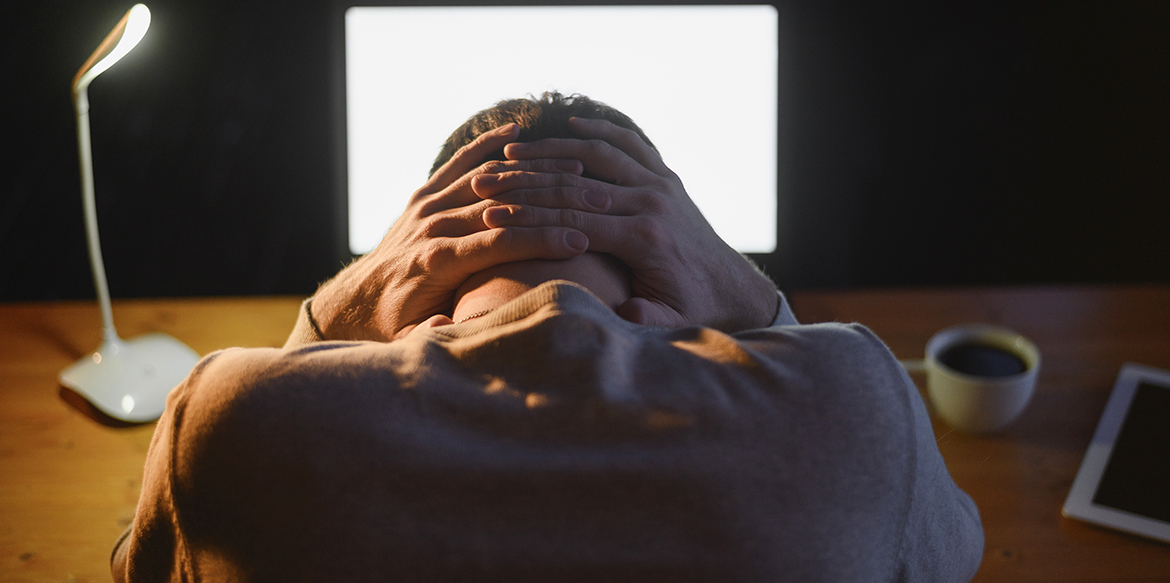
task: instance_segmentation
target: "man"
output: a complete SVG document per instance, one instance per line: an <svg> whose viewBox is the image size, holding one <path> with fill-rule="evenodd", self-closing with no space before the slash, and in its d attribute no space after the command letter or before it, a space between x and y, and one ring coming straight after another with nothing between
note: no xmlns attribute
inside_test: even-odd
<svg viewBox="0 0 1170 583"><path fill-rule="evenodd" d="M946 472L918 392L880 341L859 325L799 326L769 280L717 238L642 132L619 112L582 97L546 96L502 103L474 117L453 134L432 175L376 249L341 272L307 302L285 349L232 349L207 356L171 396L151 446L137 516L113 554L115 580L348 581L965 581L974 575L983 544L977 509Z"/></svg>

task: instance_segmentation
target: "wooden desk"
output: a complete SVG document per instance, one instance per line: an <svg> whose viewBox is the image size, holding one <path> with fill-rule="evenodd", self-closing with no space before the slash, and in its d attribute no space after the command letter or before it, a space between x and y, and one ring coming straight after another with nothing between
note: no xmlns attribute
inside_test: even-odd
<svg viewBox="0 0 1170 583"><path fill-rule="evenodd" d="M801 321L859 321L873 328L901 358L919 357L929 335L950 324L975 321L1009 325L1033 339L1042 349L1044 362L1037 394L1022 418L1007 432L993 437L973 437L950 432L941 422L935 422L940 448L957 482L980 506L987 538L985 559L976 581L1170 581L1170 546L1063 519L1058 513L1121 364L1129 360L1170 369L1170 286L1148 287L997 290L818 292L793 293L791 300ZM100 425L71 407L59 396L58 371L99 345L99 314L93 301L0 305L0 581L109 581L108 558L113 542L132 516L140 485L142 468L153 427L112 428ZM155 330L172 334L202 354L227 346L279 346L292 326L300 298L115 301L115 319L123 338Z"/></svg>
<svg viewBox="0 0 1170 583"><path fill-rule="evenodd" d="M100 316L95 301L0 305L0 582L110 582L109 557L114 542L132 517L140 490L143 467L154 424L117 429L98 424L66 403L59 394L58 373L70 363L97 348L100 342ZM202 355L227 346L281 346L295 322L301 298L258 299L158 300L118 301L114 302L114 321L123 339L147 332L165 332L180 339Z"/></svg>

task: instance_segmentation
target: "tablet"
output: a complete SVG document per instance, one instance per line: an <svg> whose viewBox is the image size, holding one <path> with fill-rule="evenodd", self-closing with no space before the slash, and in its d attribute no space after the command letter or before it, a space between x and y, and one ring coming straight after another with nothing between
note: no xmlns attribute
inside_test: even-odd
<svg viewBox="0 0 1170 583"><path fill-rule="evenodd" d="M1063 515L1170 543L1170 371L1134 364L1126 364L1122 368L1063 508Z"/></svg>

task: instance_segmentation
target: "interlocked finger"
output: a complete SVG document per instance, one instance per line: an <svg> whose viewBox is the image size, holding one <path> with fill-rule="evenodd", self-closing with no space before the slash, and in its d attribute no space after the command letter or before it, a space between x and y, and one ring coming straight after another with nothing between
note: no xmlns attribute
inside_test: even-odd
<svg viewBox="0 0 1170 583"><path fill-rule="evenodd" d="M419 228L419 232L428 238L452 238L463 237L492 228L487 225L484 220L484 214L487 209L504 205L502 201L477 199L476 203L465 206L449 209L435 213L423 219L423 225Z"/></svg>
<svg viewBox="0 0 1170 583"><path fill-rule="evenodd" d="M479 184L484 185L499 184L499 176L514 176L520 174L537 174L554 178L549 179L569 184L579 177L583 170L583 166L578 160L558 159L534 159L532 160L491 160L483 163L462 176L441 192L435 195L414 202L421 205L420 211L427 214L474 204L485 198L478 195L473 185Z"/></svg>
<svg viewBox="0 0 1170 583"><path fill-rule="evenodd" d="M583 253L589 246L589 239L579 231L558 226L525 227L510 226L477 232L464 237L449 239L447 253L452 264L459 266L459 272L468 275L484 270L499 264L532 259L568 259Z"/></svg>
<svg viewBox="0 0 1170 583"><path fill-rule="evenodd" d="M600 139L580 140L576 139L549 138L533 142L516 142L507 144L504 148L504 154L508 159L517 160L544 158L563 158L580 160L583 164L585 172L602 181L624 186L634 186L653 183L661 177L640 164L624 152L605 141Z"/></svg>
<svg viewBox="0 0 1170 583"><path fill-rule="evenodd" d="M606 120L574 117L570 119L570 129L582 138L600 139L610 144L623 152L641 166L662 177L670 177L675 174L666 166L658 152L648 144L634 131L614 124Z"/></svg>
<svg viewBox="0 0 1170 583"><path fill-rule="evenodd" d="M576 174L523 171L500 171L500 172L480 174L472 178L472 188L480 198L492 198L500 194L511 190L528 189L578 187L582 186L586 180ZM530 161L511 161L516 164Z"/></svg>
<svg viewBox="0 0 1170 583"><path fill-rule="evenodd" d="M475 140L461 148L441 167L429 179L412 197L412 201L417 198L441 192L454 184L479 165L491 154L499 150L519 137L519 125L510 123L480 135Z"/></svg>
<svg viewBox="0 0 1170 583"><path fill-rule="evenodd" d="M635 217L614 216L563 208L547 208L524 205L500 205L485 209L482 216L485 225L490 229L513 227L538 228L543 227L560 227L583 233L589 240L589 250L614 254L623 260L632 259L631 252L641 253L644 249L635 250L631 248L631 234L639 231L638 223L642 220Z"/></svg>
<svg viewBox="0 0 1170 583"><path fill-rule="evenodd" d="M539 206L550 208L565 208L604 213L610 210L612 198L610 192L616 188L611 185L569 174L555 174L524 172L510 172L494 175L480 175L472 181L473 189L478 196L502 203Z"/></svg>

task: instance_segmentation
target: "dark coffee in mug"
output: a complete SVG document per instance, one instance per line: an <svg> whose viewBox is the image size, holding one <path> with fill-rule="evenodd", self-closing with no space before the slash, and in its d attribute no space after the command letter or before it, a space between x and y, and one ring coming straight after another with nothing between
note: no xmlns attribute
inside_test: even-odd
<svg viewBox="0 0 1170 583"><path fill-rule="evenodd" d="M944 350L938 355L938 359L942 364L951 369L968 375L988 377L1003 377L1022 373L1028 368L1024 360L1015 354L1007 350L986 344L976 343L959 343Z"/></svg>

